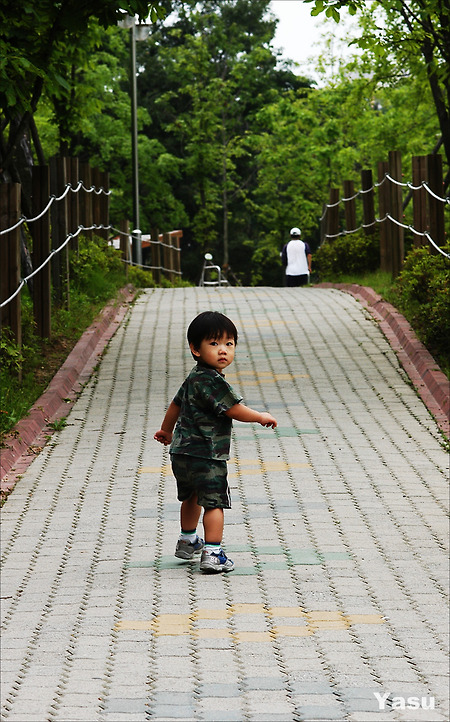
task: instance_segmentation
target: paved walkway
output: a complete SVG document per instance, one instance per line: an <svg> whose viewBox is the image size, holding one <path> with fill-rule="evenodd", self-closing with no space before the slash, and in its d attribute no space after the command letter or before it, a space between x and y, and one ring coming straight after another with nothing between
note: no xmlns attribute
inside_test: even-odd
<svg viewBox="0 0 450 722"><path fill-rule="evenodd" d="M111 342L99 368L72 409L65 429L54 436L17 484L2 510L2 693L3 719L9 722L124 722L187 720L298 722L329 721L448 720L448 672L447 541L448 459L439 429L410 385L376 323L352 297L332 289L187 289L152 289L141 296ZM178 508L166 450L152 440L168 402L193 363L185 342L185 328L197 312L213 307L233 317L240 331L236 360L226 376L251 406L269 409L279 420L277 431L235 422L230 467L233 507L226 515L225 547L237 567L230 575L202 576L196 563L183 563L172 556L178 532Z"/></svg>

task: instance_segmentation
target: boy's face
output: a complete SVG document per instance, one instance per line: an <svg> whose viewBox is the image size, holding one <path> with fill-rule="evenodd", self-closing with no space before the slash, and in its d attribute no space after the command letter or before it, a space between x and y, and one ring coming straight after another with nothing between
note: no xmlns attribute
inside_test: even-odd
<svg viewBox="0 0 450 722"><path fill-rule="evenodd" d="M231 364L234 359L235 351L235 342L233 336L224 335L219 338L204 339L197 350L191 342L190 349L193 355L204 363L214 368L219 372L223 372L224 369Z"/></svg>

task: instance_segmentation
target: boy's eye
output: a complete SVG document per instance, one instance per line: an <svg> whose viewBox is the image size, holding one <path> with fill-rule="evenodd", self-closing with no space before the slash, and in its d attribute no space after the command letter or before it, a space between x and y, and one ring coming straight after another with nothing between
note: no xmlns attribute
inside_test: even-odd
<svg viewBox="0 0 450 722"><path fill-rule="evenodd" d="M218 341L211 341L210 344L212 346L216 346L218 345L217 342Z"/></svg>
<svg viewBox="0 0 450 722"><path fill-rule="evenodd" d="M234 342L232 341L228 341L226 345L229 346L234 346Z"/></svg>

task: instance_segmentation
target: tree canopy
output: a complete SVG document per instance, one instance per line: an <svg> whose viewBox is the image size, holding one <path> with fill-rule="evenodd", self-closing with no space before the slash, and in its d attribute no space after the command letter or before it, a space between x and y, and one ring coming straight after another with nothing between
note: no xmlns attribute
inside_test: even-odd
<svg viewBox="0 0 450 722"><path fill-rule="evenodd" d="M93 48L101 42L100 29L116 24L125 13L135 15L144 20L151 14L154 19L163 12L161 3L144 0L98 0L94 3L70 0L57 4L51 0L25 0L19 3L0 2L0 102L1 120L0 153L1 171L4 177L16 180L20 178L13 156L23 135L33 123L33 117L44 90L51 92L56 101L63 102L72 89L67 79L72 67L85 65Z"/></svg>
<svg viewBox="0 0 450 722"><path fill-rule="evenodd" d="M359 184L362 168L373 168L393 150L400 150L407 175L411 156L431 153L442 144L447 154L448 112L448 9L438 0L424 4L419 0L376 2L369 6L360 0L312 0L312 10L337 19L344 8L355 14L360 30L359 51L331 69L327 46L316 60L319 83L298 74L274 47L276 20L271 13L269 0L176 0L145 3L140 0L106 0L96 3L54 3L49 0L24 1L19 8L0 2L2 60L0 65L1 155L2 179L23 180L31 162L44 163L54 153L73 154L110 173L112 186L111 211L113 224L132 216L132 195L129 31L116 25L125 12L143 19L152 11L149 40L137 44L138 129L141 230L183 228L183 273L196 282L204 253L209 251L244 283L281 283L280 250L291 226L299 225L314 249L318 242L319 221L330 184L337 187L347 178ZM432 59L424 57L431 47Z"/></svg>
<svg viewBox="0 0 450 722"><path fill-rule="evenodd" d="M347 9L351 15L359 14L362 34L353 41L359 47L370 52L375 64L373 72L383 76L386 83L391 78L398 78L399 74L407 74L413 83L418 75L425 74L431 91L431 95L439 125L448 165L450 164L450 6L446 0L378 0L367 4L364 0L305 0L313 4L312 15L318 15L323 12L339 23L341 9ZM450 179L447 175L446 187Z"/></svg>

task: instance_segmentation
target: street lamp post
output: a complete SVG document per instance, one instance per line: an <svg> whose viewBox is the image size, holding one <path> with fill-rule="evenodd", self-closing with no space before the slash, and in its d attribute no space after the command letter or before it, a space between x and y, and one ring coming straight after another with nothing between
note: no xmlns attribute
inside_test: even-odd
<svg viewBox="0 0 450 722"><path fill-rule="evenodd" d="M142 251L140 221L139 196L139 179L138 146L137 105L137 84L136 61L136 41L141 41L147 39L149 32L149 27L145 24L141 24L137 23L134 17L127 15L123 20L119 22L120 26L130 30L130 73L131 95L131 128L132 150L132 185L133 207L132 255L132 264L142 265Z"/></svg>
<svg viewBox="0 0 450 722"><path fill-rule="evenodd" d="M131 69L131 127L132 149L132 184L133 206L133 233L140 228L139 197L139 180L138 157L138 138L137 115L137 86L136 63L136 25L133 21L130 31L130 47ZM133 258L133 260L140 263L138 260Z"/></svg>

